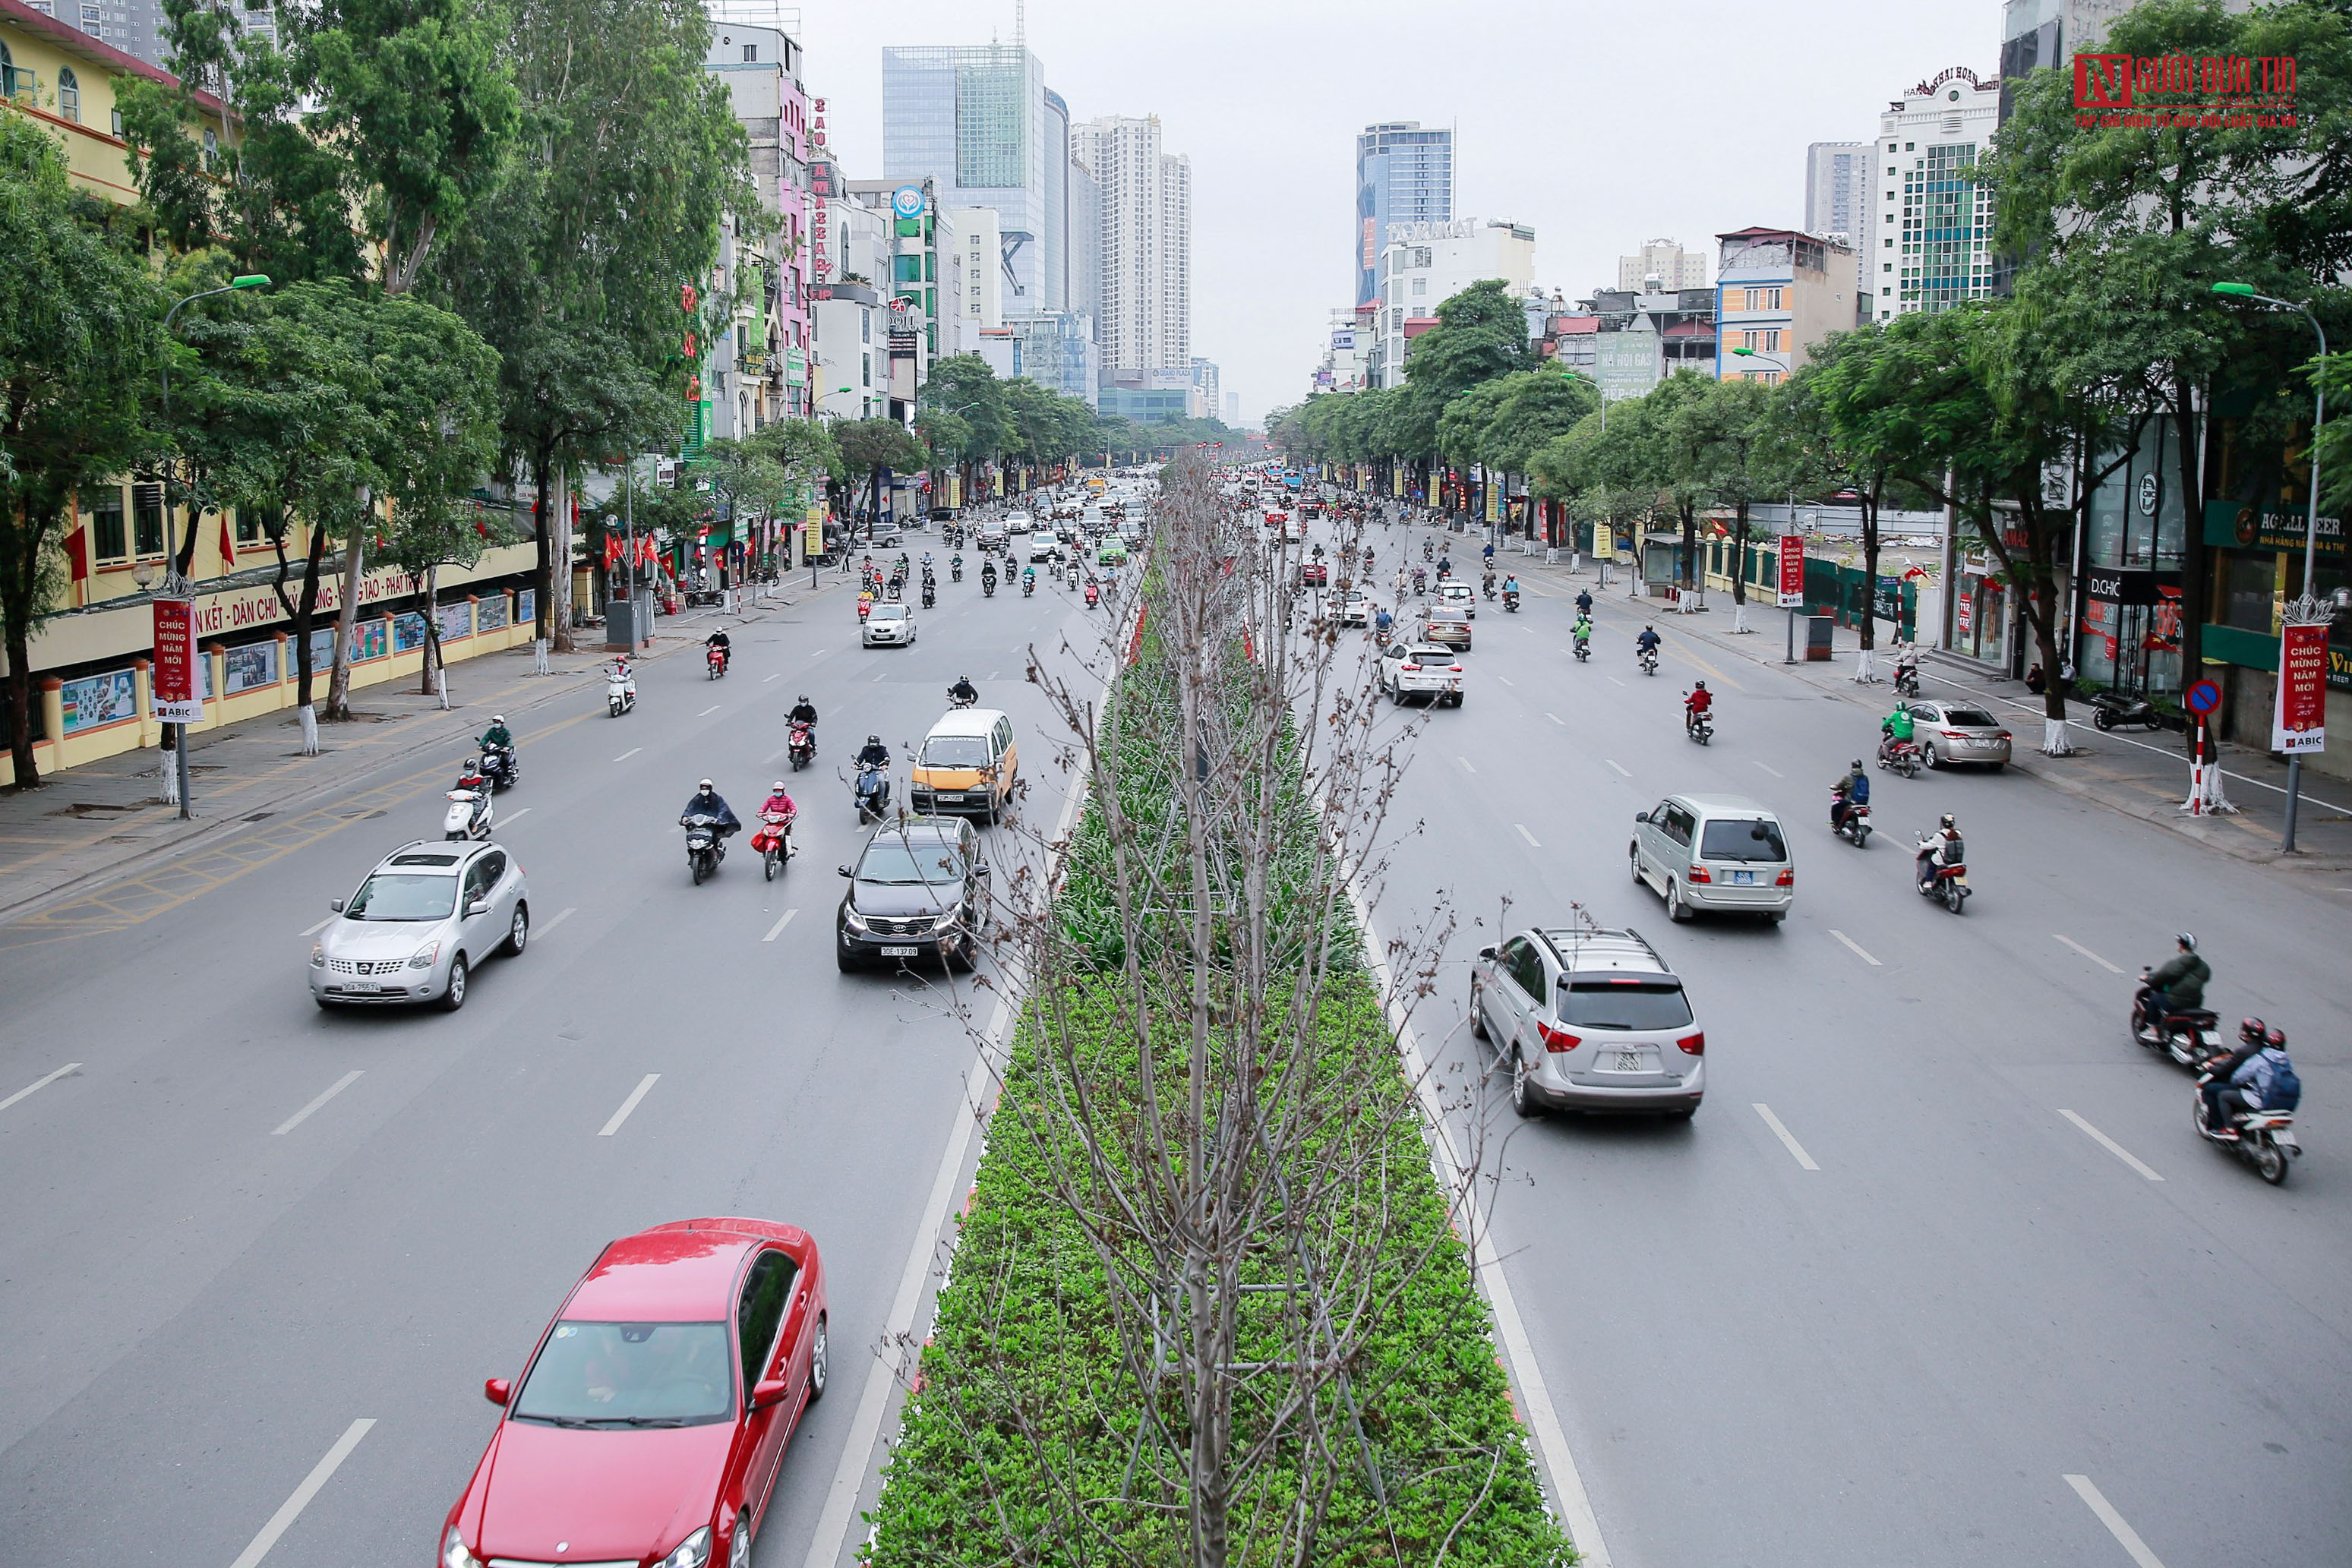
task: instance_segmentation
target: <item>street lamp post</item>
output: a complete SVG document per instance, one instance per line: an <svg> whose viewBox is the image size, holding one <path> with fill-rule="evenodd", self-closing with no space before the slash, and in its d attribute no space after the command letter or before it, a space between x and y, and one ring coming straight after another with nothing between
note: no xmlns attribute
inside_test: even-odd
<svg viewBox="0 0 2352 1568"><path fill-rule="evenodd" d="M2292 310L2303 315L2312 327L2319 342L2319 358L2314 367L2315 416L2309 449L2306 530L2302 595L2284 607L2284 623L2327 625L2332 620L2333 607L2317 595L2315 582L2315 553L2320 472L2319 446L2325 414L2323 363L2328 354L2324 329L2315 315L2303 304L2260 295L2248 284L2218 281L2211 287L2216 294L2252 300L2277 309ZM2296 752L2288 758L2287 797L2281 852L2294 852L2299 800L2301 756ZM2285 664L2282 657L2278 678L2285 680ZM2184 682L2191 673L2184 671Z"/></svg>
<svg viewBox="0 0 2352 1568"><path fill-rule="evenodd" d="M180 566L172 500L167 491L163 500L164 564L159 593L166 599L187 601L193 599L189 580ZM173 779L181 820L193 820L187 747L187 727L181 724L166 725L164 737L175 754ZM174 303L167 312L163 328L168 340L178 311L196 300L229 293L268 287L271 281L265 274L236 276L228 285L186 296ZM167 348L159 366L163 411L168 424L171 403L169 386L170 354Z"/></svg>

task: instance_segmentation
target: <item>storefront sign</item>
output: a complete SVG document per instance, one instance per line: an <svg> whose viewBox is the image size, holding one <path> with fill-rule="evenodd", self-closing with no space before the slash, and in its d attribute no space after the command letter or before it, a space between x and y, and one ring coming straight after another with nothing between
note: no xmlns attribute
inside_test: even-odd
<svg viewBox="0 0 2352 1568"><path fill-rule="evenodd" d="M197 653L193 602L187 600L156 600L152 605L153 616L152 716L159 723L194 724L204 721L204 704L197 686Z"/></svg>
<svg viewBox="0 0 2352 1568"><path fill-rule="evenodd" d="M2328 653L2326 624L2283 626L2272 750L2290 755L2322 752L2326 747L2325 716Z"/></svg>
<svg viewBox="0 0 2352 1568"><path fill-rule="evenodd" d="M1801 536L1789 535L1780 537L1778 554L1779 570L1778 605L1783 608L1801 607L1804 601L1804 577L1805 566L1804 541Z"/></svg>
<svg viewBox="0 0 2352 1568"><path fill-rule="evenodd" d="M2305 549L2310 520L2305 510L2279 507L2259 510L2251 504L2224 500L2208 501L2205 515L2205 541L2209 546L2272 551L2300 551ZM2346 551L2343 518L2322 514L2316 520L2316 551L2322 560L2342 560Z"/></svg>
<svg viewBox="0 0 2352 1568"><path fill-rule="evenodd" d="M2164 571L2143 568L2090 568L2084 573L2087 594L2092 601L2144 606L2158 604L2166 589L2177 595L2180 575L2177 570Z"/></svg>

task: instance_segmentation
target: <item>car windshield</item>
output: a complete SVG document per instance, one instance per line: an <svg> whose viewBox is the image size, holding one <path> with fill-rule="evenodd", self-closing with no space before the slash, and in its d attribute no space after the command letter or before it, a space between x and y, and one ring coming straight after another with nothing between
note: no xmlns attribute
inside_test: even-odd
<svg viewBox="0 0 2352 1568"><path fill-rule="evenodd" d="M1785 844L1777 823L1769 821L1748 819L1715 819L1706 822L1701 842L1701 857L1707 860L1776 862L1787 859Z"/></svg>
<svg viewBox="0 0 2352 1568"><path fill-rule="evenodd" d="M509 1407L516 1418L567 1426L687 1426L724 1420L732 1414L732 1372L724 1323L621 1323L564 1321L557 1324Z"/></svg>
<svg viewBox="0 0 2352 1568"><path fill-rule="evenodd" d="M895 838L877 841L868 846L856 869L856 880L890 885L910 885L950 883L959 880L956 852L940 843L910 842Z"/></svg>
<svg viewBox="0 0 2352 1568"><path fill-rule="evenodd" d="M1559 1022L1564 1026L1631 1030L1675 1029L1693 1022L1693 1016L1679 983L1673 980L1616 978L1594 980L1570 980L1563 977L1559 999Z"/></svg>
<svg viewBox="0 0 2352 1568"><path fill-rule="evenodd" d="M934 767L961 768L976 768L985 767L989 759L989 745L986 737L975 736L932 736L926 740L920 759L923 764Z"/></svg>
<svg viewBox="0 0 2352 1568"><path fill-rule="evenodd" d="M379 873L369 876L343 911L347 919L373 921L428 921L447 918L454 910L458 879L454 876Z"/></svg>
<svg viewBox="0 0 2352 1568"><path fill-rule="evenodd" d="M1955 707L1945 709L1945 722L1955 727L1990 728L1998 727L1997 722L1991 715L1981 709Z"/></svg>
<svg viewBox="0 0 2352 1568"><path fill-rule="evenodd" d="M905 618L907 612L903 605L892 605L885 604L873 607L872 618L880 621L901 619Z"/></svg>

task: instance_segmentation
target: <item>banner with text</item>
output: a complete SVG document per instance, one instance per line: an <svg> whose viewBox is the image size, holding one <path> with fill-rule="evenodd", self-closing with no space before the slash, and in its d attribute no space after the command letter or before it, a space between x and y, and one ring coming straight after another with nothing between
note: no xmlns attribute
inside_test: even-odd
<svg viewBox="0 0 2352 1568"><path fill-rule="evenodd" d="M2286 624L2282 631L2272 750L2290 755L2317 753L2326 750L2325 715L2328 656L2326 624Z"/></svg>

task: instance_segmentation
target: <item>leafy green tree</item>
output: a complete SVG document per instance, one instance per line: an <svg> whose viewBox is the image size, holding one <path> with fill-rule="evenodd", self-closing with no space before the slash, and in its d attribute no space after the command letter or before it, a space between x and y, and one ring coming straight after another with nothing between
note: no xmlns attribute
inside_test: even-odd
<svg viewBox="0 0 2352 1568"><path fill-rule="evenodd" d="M1532 368L1524 309L1500 279L1478 281L1438 307L1438 324L1412 343L1406 361L1407 385L1434 393L1440 400L1450 399L1485 382Z"/></svg>
<svg viewBox="0 0 2352 1568"><path fill-rule="evenodd" d="M36 786L31 634L55 609L64 585L63 526L77 490L123 471L151 448L145 416L163 357L163 301L153 276L123 238L108 233L99 204L71 190L58 145L29 119L9 112L0 118L0 629L8 658L7 700L12 758L18 786Z"/></svg>
<svg viewBox="0 0 2352 1568"><path fill-rule="evenodd" d="M832 434L846 467L853 473L865 476L868 492L867 515L877 519L882 510L884 476L890 471L912 473L923 466L925 451L905 426L889 418L873 418L835 423Z"/></svg>
<svg viewBox="0 0 2352 1568"><path fill-rule="evenodd" d="M1745 377L1707 382L1703 392L1675 410L1668 434L1672 465L1685 475L1707 505L1732 508L1733 516L1735 631L1746 632L1746 584L1743 565L1750 538L1750 509L1755 502L1783 494L1792 486L1795 471L1770 434L1777 410L1770 388Z"/></svg>

